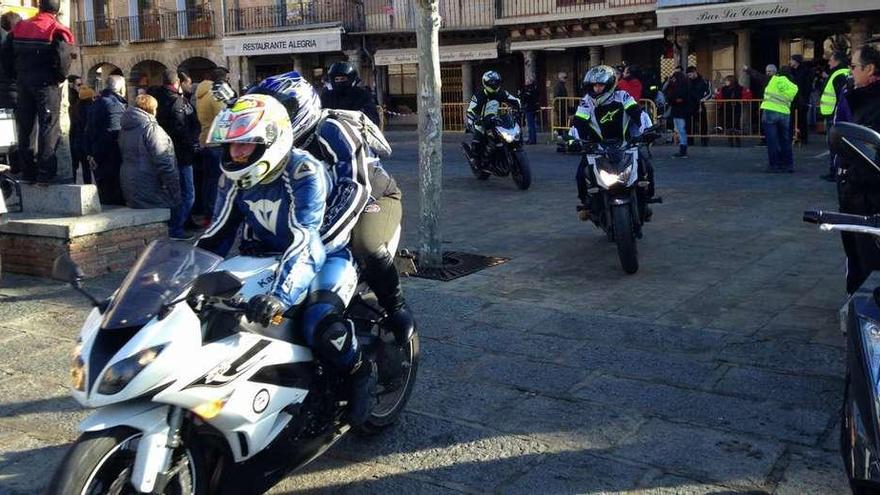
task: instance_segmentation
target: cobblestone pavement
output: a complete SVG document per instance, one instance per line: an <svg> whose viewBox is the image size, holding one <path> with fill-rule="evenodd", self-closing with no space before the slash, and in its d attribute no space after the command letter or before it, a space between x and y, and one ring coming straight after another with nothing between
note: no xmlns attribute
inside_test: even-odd
<svg viewBox="0 0 880 495"><path fill-rule="evenodd" d="M558 155L548 146L529 147L535 178L531 191L517 192L509 178L478 182L468 173L452 136L446 143L444 235L446 249L509 257L510 262L452 282L406 279L405 291L418 316L423 339L422 368L411 404L396 429L372 439L347 438L311 466L278 485L272 493L645 493L718 493L839 494L847 491L836 445L844 350L835 315L843 294L843 257L837 238L800 223L803 208L835 205L833 187L816 179L826 166L819 149L797 150L798 174L763 175L765 148L693 148L691 159L674 161L669 147L656 150L658 191L664 198L639 245L641 270L631 277L621 272L614 247L593 227L576 220L573 172L577 157ZM85 415L66 394L67 355L87 307L70 289L47 281L9 275L0 287L0 493L38 493ZM417 231L417 136L395 134L396 155L386 164L407 192L404 246L414 247ZM89 284L107 294L121 278L115 274Z"/></svg>

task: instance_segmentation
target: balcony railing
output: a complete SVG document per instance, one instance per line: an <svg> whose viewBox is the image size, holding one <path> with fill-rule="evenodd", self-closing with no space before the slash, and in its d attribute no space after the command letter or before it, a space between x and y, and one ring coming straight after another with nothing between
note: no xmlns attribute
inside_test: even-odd
<svg viewBox="0 0 880 495"><path fill-rule="evenodd" d="M646 8L651 7L656 7L656 0L498 0L499 19L515 18L533 16L545 16L565 18L574 18L584 16L588 17L604 15L610 9L624 9L638 7Z"/></svg>
<svg viewBox="0 0 880 495"><path fill-rule="evenodd" d="M122 41L129 42L154 42L172 39L190 39L209 38L215 36L214 18L212 11L205 9L188 10L163 13L144 14L137 16L124 17L113 19L97 19L93 21L81 21L76 23L77 37L83 46L94 46L116 44Z"/></svg>
<svg viewBox="0 0 880 495"><path fill-rule="evenodd" d="M364 0L365 26L367 31L414 31L418 17L416 2L409 0ZM489 28L493 25L495 18L496 0L439 0L439 8L442 21L441 29L455 30Z"/></svg>
<svg viewBox="0 0 880 495"><path fill-rule="evenodd" d="M288 0L285 4L260 6L231 9L227 12L225 29L225 33L263 32L280 31L291 28L313 25L333 23L340 23L348 31L363 31L362 14L362 9L359 2L355 0L306 0L294 1Z"/></svg>

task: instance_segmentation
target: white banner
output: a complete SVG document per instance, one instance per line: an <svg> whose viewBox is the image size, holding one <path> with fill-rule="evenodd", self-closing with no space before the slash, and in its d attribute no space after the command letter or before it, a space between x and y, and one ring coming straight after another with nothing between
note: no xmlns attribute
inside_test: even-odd
<svg viewBox="0 0 880 495"><path fill-rule="evenodd" d="M498 59L498 54L497 43L489 43L469 45L462 45L440 46L439 51L440 63L449 62L491 59ZM416 48L407 48L405 49L393 49L377 50L374 56L374 62L376 66L380 66L410 64L418 64L418 52Z"/></svg>
<svg viewBox="0 0 880 495"><path fill-rule="evenodd" d="M676 8L662 8L657 10L658 27L686 26L776 18L850 12L880 9L880 0L746 0L721 4L695 6Z"/></svg>
<svg viewBox="0 0 880 495"><path fill-rule="evenodd" d="M341 36L342 32L340 28L334 28L329 30L299 31L249 36L234 36L224 37L222 41L224 56L253 56L257 55L332 52L342 50Z"/></svg>

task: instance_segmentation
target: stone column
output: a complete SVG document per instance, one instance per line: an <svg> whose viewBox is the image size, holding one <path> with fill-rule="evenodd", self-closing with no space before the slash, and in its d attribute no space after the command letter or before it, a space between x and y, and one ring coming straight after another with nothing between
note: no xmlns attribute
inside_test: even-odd
<svg viewBox="0 0 880 495"><path fill-rule="evenodd" d="M300 55L294 55L292 56L293 62L293 66L294 70L298 72L302 75L304 75L303 61L303 57Z"/></svg>
<svg viewBox="0 0 880 495"><path fill-rule="evenodd" d="M379 105L385 105L385 95L387 91L387 82L388 78L387 73L387 66L377 66L375 74L376 74L376 81L375 81L377 101Z"/></svg>
<svg viewBox="0 0 880 495"><path fill-rule="evenodd" d="M253 81L251 73L251 64L249 58L245 56L239 56L239 79L241 88L244 88L250 85Z"/></svg>
<svg viewBox="0 0 880 495"><path fill-rule="evenodd" d="M735 60L735 64L739 82L742 86L748 88L750 84L750 79L747 73L741 69L745 66L751 67L751 29L741 29L736 31L737 41Z"/></svg>
<svg viewBox="0 0 880 495"><path fill-rule="evenodd" d="M526 83L531 82L535 82L537 77L537 72L536 55L533 50L528 50L523 52L524 72L524 79Z"/></svg>
<svg viewBox="0 0 880 495"><path fill-rule="evenodd" d="M602 61L602 52L603 50L601 46L589 46L589 61L590 67L594 67L600 65Z"/></svg>
<svg viewBox="0 0 880 495"><path fill-rule="evenodd" d="M688 63L690 53L689 48L690 35L686 34L680 34L677 38L677 59L680 66L684 69L688 68L689 62Z"/></svg>
<svg viewBox="0 0 880 495"><path fill-rule="evenodd" d="M851 51L853 53L863 45L867 39L870 31L868 21L863 19L853 20L849 22L849 32L848 36L851 46Z"/></svg>
<svg viewBox="0 0 880 495"><path fill-rule="evenodd" d="M791 53L791 40L786 38L780 38L779 43L778 53L779 61L778 66L780 70L784 66L788 66Z"/></svg>
<svg viewBox="0 0 880 495"><path fill-rule="evenodd" d="M351 50L349 51L345 51L345 55L347 56L348 62L352 64L358 72L359 74L363 74L362 57L360 50Z"/></svg>
<svg viewBox="0 0 880 495"><path fill-rule="evenodd" d="M473 67L472 62L462 62L461 68L462 88L463 98L464 102L469 102L473 94Z"/></svg>

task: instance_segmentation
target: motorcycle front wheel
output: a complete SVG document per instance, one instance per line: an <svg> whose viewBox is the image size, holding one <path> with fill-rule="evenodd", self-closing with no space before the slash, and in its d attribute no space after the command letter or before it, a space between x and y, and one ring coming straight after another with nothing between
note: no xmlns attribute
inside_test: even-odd
<svg viewBox="0 0 880 495"><path fill-rule="evenodd" d="M637 248L635 234L633 226L633 218L630 205L627 204L613 206L611 212L614 236L616 243L621 264L625 272L629 274L637 273L639 266Z"/></svg>
<svg viewBox="0 0 880 495"><path fill-rule="evenodd" d="M130 483L138 443L142 435L140 431L126 427L116 427L107 430L83 433L75 442L57 469L46 493L53 495L76 495L133 494L138 493ZM174 472L163 493L169 495L201 495L207 493L206 465L198 449L180 448L174 453L170 470Z"/></svg>
<svg viewBox="0 0 880 495"><path fill-rule="evenodd" d="M392 332L381 333L382 346L376 358L378 374L378 384L376 394L376 400L369 417L362 426L357 427L357 432L366 435L378 434L395 423L404 409L414 388L420 355L420 346L418 333L414 333L411 339L404 345L398 345Z"/></svg>
<svg viewBox="0 0 880 495"><path fill-rule="evenodd" d="M514 182L520 190L526 190L530 187L532 179L529 160L525 152L521 150L511 153L512 160L511 167L511 175Z"/></svg>

